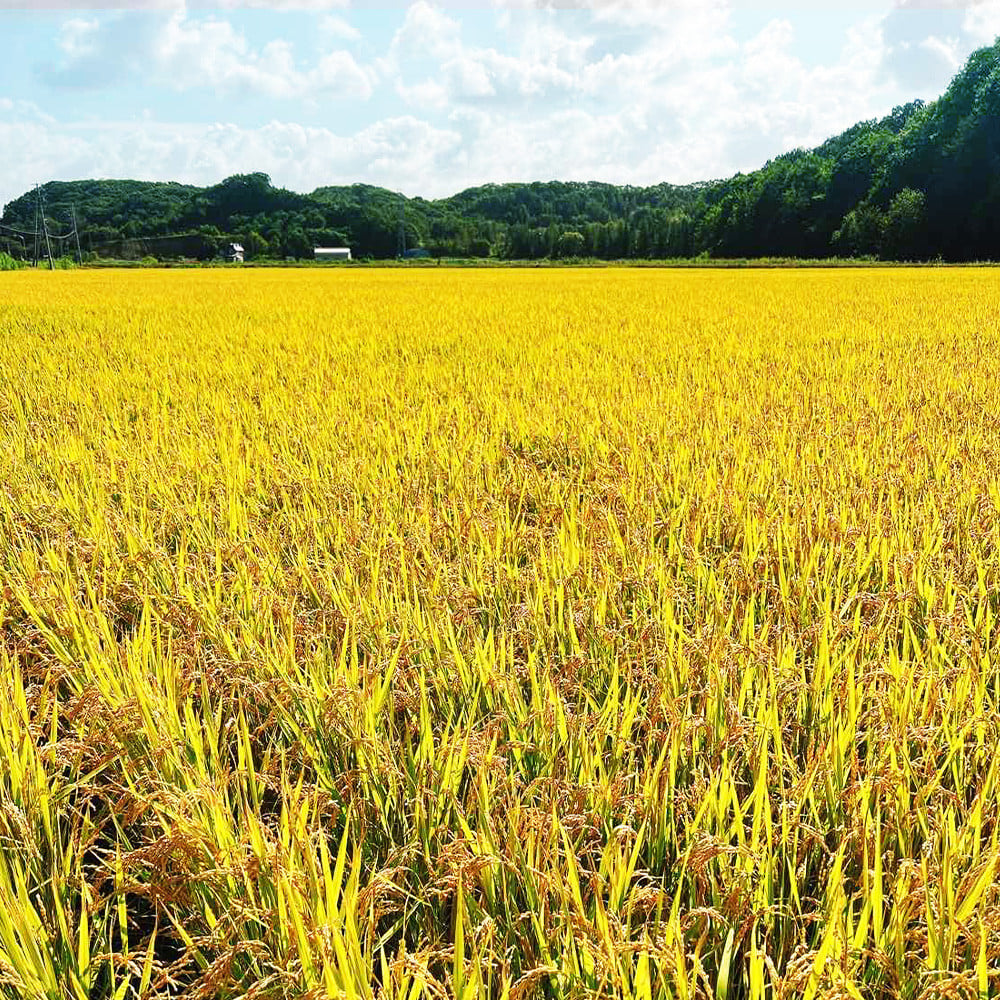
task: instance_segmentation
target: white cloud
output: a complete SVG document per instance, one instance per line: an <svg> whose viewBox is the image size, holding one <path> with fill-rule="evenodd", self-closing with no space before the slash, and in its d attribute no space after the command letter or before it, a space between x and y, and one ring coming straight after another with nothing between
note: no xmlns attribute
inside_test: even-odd
<svg viewBox="0 0 1000 1000"><path fill-rule="evenodd" d="M883 70L885 45L879 16L862 16L826 62L808 65L797 55L794 16L774 18L755 36L742 41L734 34L731 5L721 2L626 3L591 0L564 15L550 4L527 3L517 13L504 3L494 48L466 44L460 21L443 9L419 0L409 8L382 69L405 101L431 115L445 113L463 132L462 160L455 167L455 187L488 180L585 177L641 183L706 179L753 168L791 147L815 144L858 120L886 113L898 100L898 88ZM408 75L413 64L422 67L416 79Z"/></svg>
<svg viewBox="0 0 1000 1000"><path fill-rule="evenodd" d="M392 60L411 55L437 57L448 57L460 43L461 26L459 22L449 17L438 7L424 0L417 0L408 7L402 23L395 33L390 47L389 56Z"/></svg>
<svg viewBox="0 0 1000 1000"><path fill-rule="evenodd" d="M57 123L54 117L46 113L34 102L6 97L0 97L0 116L7 116L15 120L23 122L40 123L53 126Z"/></svg>
<svg viewBox="0 0 1000 1000"><path fill-rule="evenodd" d="M191 17L183 6L166 13L126 13L102 20L73 18L62 25L59 40L64 62L47 73L48 82L68 87L100 86L137 79L171 90L186 90L207 87L228 95L257 95L275 99L300 99L323 94L364 100L371 96L375 79L374 69L360 66L351 54L341 49L325 53L310 69L298 65L292 45L278 37L255 50L231 21L210 15L204 18Z"/></svg>
<svg viewBox="0 0 1000 1000"><path fill-rule="evenodd" d="M342 17L328 14L321 19L319 27L322 35L347 41L355 41L361 38L361 32Z"/></svg>
<svg viewBox="0 0 1000 1000"><path fill-rule="evenodd" d="M609 53L570 71L566 91L577 98L560 108L550 102L543 114L508 116L500 105L481 104L458 115L472 133L465 145L467 174L490 180L559 177L592 178L644 184L665 180L679 182L713 178L760 166L768 157L800 145L813 145L858 120L887 112L897 99L891 84L880 71L883 42L877 18L863 19L826 64L808 66L795 55L795 27L786 19L776 19L742 44L729 32L718 32L717 15L685 9L692 19L680 27L689 45L676 45L655 35L629 52ZM659 12L648 7L638 10L615 9L607 16L652 20ZM697 44L695 18L703 18L704 38ZM490 142L490 136L503 135L503 143Z"/></svg>
<svg viewBox="0 0 1000 1000"><path fill-rule="evenodd" d="M449 83L449 89L454 93L467 98L478 98L491 96L496 93L489 71L483 60L471 54L460 52L442 64L441 70Z"/></svg>
<svg viewBox="0 0 1000 1000"><path fill-rule="evenodd" d="M373 74L359 66L352 55L345 51L334 51L323 56L316 67L307 75L306 86L308 91L316 90L348 96L363 98L369 98L372 92Z"/></svg>
<svg viewBox="0 0 1000 1000"><path fill-rule="evenodd" d="M985 2L971 4L966 11L963 23L963 29L978 44L992 44L1000 33L1000 0L985 0Z"/></svg>
<svg viewBox="0 0 1000 1000"><path fill-rule="evenodd" d="M99 29L99 23L97 19L89 19L75 18L62 23L58 42L59 46L69 59L73 60L92 55Z"/></svg>
<svg viewBox="0 0 1000 1000"><path fill-rule="evenodd" d="M961 46L959 40L955 38L942 38L933 35L927 37L918 43L918 47L926 50L945 63L953 75L960 68L962 60L959 51Z"/></svg>
<svg viewBox="0 0 1000 1000"><path fill-rule="evenodd" d="M426 0L416 0L408 9L380 66L385 75L394 79L397 92L410 103L430 110L457 102L493 99L499 102L571 94L576 87L576 74L585 66L585 54L592 41L589 37L574 38L550 24L533 20L530 25L504 40L515 42L512 48L469 46L463 41L461 22ZM411 66L423 66L429 60L437 66L434 75L415 81L410 78Z"/></svg>
<svg viewBox="0 0 1000 1000"><path fill-rule="evenodd" d="M428 110L441 111L447 109L449 102L448 90L437 80L431 78L415 84L407 85L397 81L396 92L409 105Z"/></svg>
<svg viewBox="0 0 1000 1000"><path fill-rule="evenodd" d="M359 182L383 183L419 194L418 183L428 176L444 175L462 140L456 129L437 127L408 115L378 121L349 135L289 122L272 122L257 128L244 128L231 124L194 125L139 120L132 122L59 124L34 119L5 98L0 105L0 147L6 151L0 205L26 191L38 180L95 177L124 177L153 180L169 179L187 183L212 184L233 173L260 170L270 173L275 182L305 192L323 184Z"/></svg>

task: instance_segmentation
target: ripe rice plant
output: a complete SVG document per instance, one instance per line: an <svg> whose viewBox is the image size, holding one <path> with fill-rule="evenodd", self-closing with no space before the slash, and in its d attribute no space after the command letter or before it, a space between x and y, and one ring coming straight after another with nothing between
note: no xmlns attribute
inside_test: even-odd
<svg viewBox="0 0 1000 1000"><path fill-rule="evenodd" d="M1000 334L995 271L433 271L16 272L0 279L0 990L4 998L505 998L974 998L1000 992L1000 774Z"/></svg>

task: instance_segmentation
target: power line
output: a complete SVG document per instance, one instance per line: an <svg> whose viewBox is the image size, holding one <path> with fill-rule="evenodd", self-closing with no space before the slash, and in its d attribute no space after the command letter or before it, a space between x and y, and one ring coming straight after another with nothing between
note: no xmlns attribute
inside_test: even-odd
<svg viewBox="0 0 1000 1000"><path fill-rule="evenodd" d="M35 231L22 230L15 227L0 223L0 228L16 234L20 236L33 237L37 234Z"/></svg>
<svg viewBox="0 0 1000 1000"><path fill-rule="evenodd" d="M2 243L7 247L8 251L19 248L23 257L27 257L27 251L26 244L23 237L19 236L16 237L0 235L0 243Z"/></svg>
<svg viewBox="0 0 1000 1000"><path fill-rule="evenodd" d="M23 252L27 255L26 237L33 240L32 265L37 267L40 256L42 239L44 239L46 256L51 270L55 269L52 251L52 240L58 240L60 256L65 256L67 240L75 240L77 262L82 264L82 251L75 209L75 205L70 204L70 210L72 227L63 233L50 230L45 208L44 193L40 185L36 184L34 204L34 229L31 231L0 222L0 237L9 247L15 240L10 236L2 236L4 232L14 235L21 243Z"/></svg>
<svg viewBox="0 0 1000 1000"><path fill-rule="evenodd" d="M35 207L34 230L29 230L0 222L0 240L3 232L15 234L21 240L27 254L27 240L33 240L32 263L37 267L42 254L42 244L44 240L46 256L53 270L52 241L59 241L59 256L64 255L67 241L74 241L77 261L82 264L82 247L78 220L74 204L63 202L56 203L61 210L68 211L71 217L71 228L61 234L50 227L46 207L45 194L41 185L35 184ZM166 241L174 242L205 238L203 234L196 232L185 232L156 235L122 235L111 239L96 241L88 236L88 249L93 250L106 247L135 244L141 247L151 243ZM400 203L400 226L401 256L405 249L405 218L402 201Z"/></svg>
<svg viewBox="0 0 1000 1000"><path fill-rule="evenodd" d="M20 235L34 237L35 231L24 230L6 224L0 223L0 229L5 229ZM49 234L51 238L58 239L67 239L75 235L76 229L75 224L73 228L64 233L57 233L50 230Z"/></svg>

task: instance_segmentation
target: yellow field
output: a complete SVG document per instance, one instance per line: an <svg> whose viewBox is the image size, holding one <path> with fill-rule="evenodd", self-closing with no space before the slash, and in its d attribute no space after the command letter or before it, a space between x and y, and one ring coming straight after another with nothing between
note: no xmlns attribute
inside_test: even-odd
<svg viewBox="0 0 1000 1000"><path fill-rule="evenodd" d="M995 271L434 271L65 272L0 274L0 996L12 998L255 997L867 998L988 996L1000 991L1000 764L1000 278Z"/></svg>

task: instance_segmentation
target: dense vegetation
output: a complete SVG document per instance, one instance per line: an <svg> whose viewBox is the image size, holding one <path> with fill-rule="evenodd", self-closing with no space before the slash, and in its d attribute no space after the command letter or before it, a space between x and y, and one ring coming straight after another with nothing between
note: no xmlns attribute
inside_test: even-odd
<svg viewBox="0 0 1000 1000"><path fill-rule="evenodd" d="M918 101L896 109L884 119L860 123L812 150L797 150L771 160L762 169L723 181L684 186L624 187L593 182L489 184L440 200L410 199L371 185L321 187L308 196L273 187L265 174L238 175L206 189L176 184L117 181L52 182L43 187L46 208L56 232L68 232L71 205L76 207L85 251L111 256L210 256L229 238L242 241L250 257L310 257L313 245L349 244L356 256L391 257L397 253L400 203L405 203L406 246L422 246L435 256L493 256L509 259L553 257L632 258L782 256L800 257L869 256L891 259L997 259L1000 252L1000 43L974 53L940 100L926 105ZM20 236L34 227L35 197L29 192L5 207L0 246L16 256L31 252Z"/></svg>

